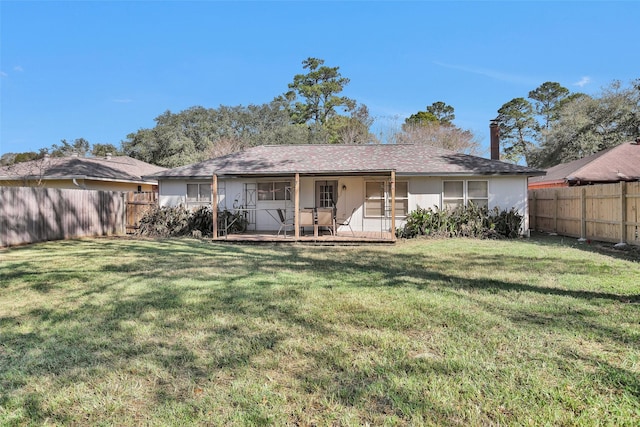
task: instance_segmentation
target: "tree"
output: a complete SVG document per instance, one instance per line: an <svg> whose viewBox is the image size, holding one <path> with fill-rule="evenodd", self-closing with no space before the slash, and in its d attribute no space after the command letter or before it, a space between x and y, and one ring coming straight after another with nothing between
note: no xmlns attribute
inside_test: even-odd
<svg viewBox="0 0 640 427"><path fill-rule="evenodd" d="M503 159L516 163L524 159L527 164L529 164L529 160L535 147L534 137L536 124L533 113L533 106L529 101L523 98L515 98L504 104L498 111L498 116L497 120L500 130L500 141L503 147Z"/></svg>
<svg viewBox="0 0 640 427"><path fill-rule="evenodd" d="M581 158L595 153L602 150L636 138L640 133L640 79L635 81L628 87L623 87L619 81L614 81L597 96L578 94L567 97L562 103L558 113L558 118L549 129L544 132L544 142L534 156L532 165L545 168Z"/></svg>
<svg viewBox="0 0 640 427"><path fill-rule="evenodd" d="M370 117L368 109L364 104L352 110L350 116L337 115L332 117L326 124L329 134L329 142L336 144L362 144L377 143L377 137L368 131L374 120Z"/></svg>
<svg viewBox="0 0 640 427"><path fill-rule="evenodd" d="M439 122L438 118L433 114L429 112L425 111L420 111L414 114L413 114L406 119L404 125L410 126L425 126L429 124L438 124Z"/></svg>
<svg viewBox="0 0 640 427"><path fill-rule="evenodd" d="M343 107L348 111L355 107L355 101L347 97L339 95L350 80L339 73L339 67L332 67L324 66L324 60L310 57L302 62L304 68L310 71L306 74L298 74L294 76L293 82L288 85L290 91L285 94L285 98L292 104L291 115L293 122L298 124L313 122L324 126L330 118L337 114L336 108Z"/></svg>
<svg viewBox="0 0 640 427"><path fill-rule="evenodd" d="M215 109L208 109L200 106L192 107L177 113L168 111L155 118L156 126L150 129L141 129L134 133L129 134L123 144L123 150L125 154L146 162L167 167L174 167L205 160L219 154L226 154L260 144L305 143L314 142L319 135L313 134L307 125L292 125L287 101L280 96L268 104L244 106L221 106ZM326 142L326 135L322 134L322 142Z"/></svg>
<svg viewBox="0 0 640 427"><path fill-rule="evenodd" d="M92 155L98 157L104 157L109 154L115 156L122 155L121 150L114 145L109 143L103 144L98 143L92 145L91 152Z"/></svg>
<svg viewBox="0 0 640 427"><path fill-rule="evenodd" d="M426 111L420 111L410 116L405 120L405 124L409 126L418 125L426 125L436 123L443 125L452 125L452 122L455 118L454 109L452 106L448 105L441 101L438 101L426 107Z"/></svg>
<svg viewBox="0 0 640 427"><path fill-rule="evenodd" d="M441 101L436 101L431 106L427 106L426 110L434 116L440 124L446 125L450 125L455 118L454 109L452 106L448 105Z"/></svg>
<svg viewBox="0 0 640 427"><path fill-rule="evenodd" d="M424 144L438 147L466 154L477 155L481 152L479 141L471 131L462 129L454 125L452 121L455 117L454 108L440 101L426 107L426 111L420 111L408 117L402 126L402 131L395 134L392 138L396 143L417 144Z"/></svg>
<svg viewBox="0 0 640 427"><path fill-rule="evenodd" d="M443 125L435 123L419 125L405 124L401 132L394 135L393 139L396 143L413 144L423 144L442 148L461 153L472 155L479 155L483 153L477 137L469 130L465 130L453 125Z"/></svg>
<svg viewBox="0 0 640 427"><path fill-rule="evenodd" d="M82 138L77 138L71 143L64 139L61 140L61 145L53 144L50 150L50 155L53 157L64 157L73 155L84 156L90 151L90 143L86 139Z"/></svg>
<svg viewBox="0 0 640 427"><path fill-rule="evenodd" d="M537 115L541 116L542 122L537 128L537 130L548 130L552 122L558 118L559 110L562 105L562 101L569 96L569 90L563 87L558 82L546 82L534 90L530 91L528 95L529 99L534 100L534 109Z"/></svg>

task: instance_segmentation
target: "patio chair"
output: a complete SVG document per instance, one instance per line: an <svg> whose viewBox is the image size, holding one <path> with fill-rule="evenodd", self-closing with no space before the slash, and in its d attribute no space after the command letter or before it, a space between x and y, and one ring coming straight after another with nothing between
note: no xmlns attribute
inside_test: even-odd
<svg viewBox="0 0 640 427"><path fill-rule="evenodd" d="M305 208L300 210L299 215L299 225L303 235L305 227L315 227L315 218L314 209Z"/></svg>
<svg viewBox="0 0 640 427"><path fill-rule="evenodd" d="M355 237L355 233L350 225L350 223L354 215L357 210L357 207L352 210L351 215L344 219L336 222L336 227L344 226L349 228L353 237ZM336 235L337 233L337 227L336 229Z"/></svg>
<svg viewBox="0 0 640 427"><path fill-rule="evenodd" d="M287 219L286 217L286 213L284 209L277 209L278 216L280 221L280 227L278 231L278 237L283 230L285 239L287 236L287 227L291 228L293 230L294 225L293 220L294 219Z"/></svg>
<svg viewBox="0 0 640 427"><path fill-rule="evenodd" d="M330 209L318 208L317 211L317 227L324 227L328 228L332 235L335 235L335 219L333 213L333 209L329 208Z"/></svg>

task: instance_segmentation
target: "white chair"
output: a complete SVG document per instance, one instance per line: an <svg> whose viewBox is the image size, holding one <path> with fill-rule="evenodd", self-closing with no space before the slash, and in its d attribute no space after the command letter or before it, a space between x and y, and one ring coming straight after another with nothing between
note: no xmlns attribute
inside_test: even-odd
<svg viewBox="0 0 640 427"><path fill-rule="evenodd" d="M293 230L294 225L292 219L287 219L286 216L286 212L282 209L277 209L278 216L280 221L280 227L278 231L278 237L283 230L285 239L287 236L287 229L288 227L292 229Z"/></svg>
<svg viewBox="0 0 640 427"><path fill-rule="evenodd" d="M344 219L336 222L336 227L344 226L349 228L353 237L355 237L355 234L350 224L351 221L354 215L358 208L354 208L351 213L351 215ZM337 228L336 231L337 233Z"/></svg>

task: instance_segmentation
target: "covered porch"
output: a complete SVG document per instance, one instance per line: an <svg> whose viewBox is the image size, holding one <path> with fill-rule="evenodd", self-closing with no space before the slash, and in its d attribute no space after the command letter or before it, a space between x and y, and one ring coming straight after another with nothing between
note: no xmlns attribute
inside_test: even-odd
<svg viewBox="0 0 640 427"><path fill-rule="evenodd" d="M270 176L232 177L213 175L211 183L213 222L214 226L213 235L215 240L251 241L350 242L395 242L396 214L404 217L406 208L402 206L396 213L396 190L395 171L369 171L365 173L337 174L299 174Z"/></svg>

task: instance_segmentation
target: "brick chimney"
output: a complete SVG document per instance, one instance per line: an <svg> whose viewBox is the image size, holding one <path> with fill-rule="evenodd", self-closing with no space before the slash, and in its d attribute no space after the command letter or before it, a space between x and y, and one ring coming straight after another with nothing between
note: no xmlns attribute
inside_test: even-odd
<svg viewBox="0 0 640 427"><path fill-rule="evenodd" d="M499 133L499 129L498 118L491 120L490 125L490 144L491 160L500 160L500 148Z"/></svg>

